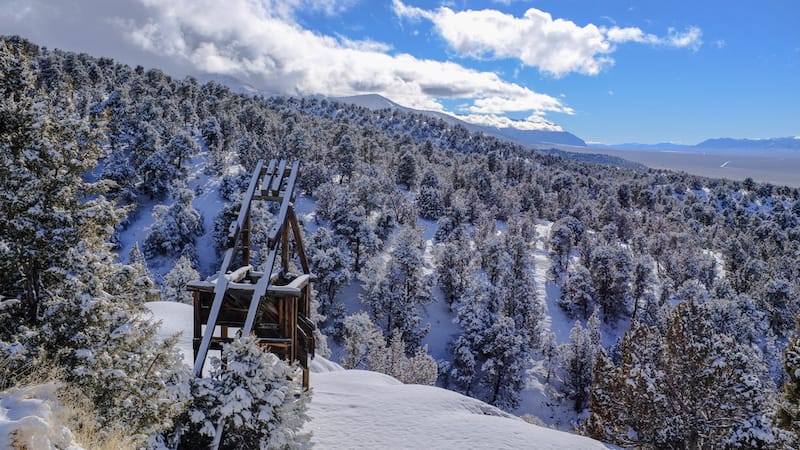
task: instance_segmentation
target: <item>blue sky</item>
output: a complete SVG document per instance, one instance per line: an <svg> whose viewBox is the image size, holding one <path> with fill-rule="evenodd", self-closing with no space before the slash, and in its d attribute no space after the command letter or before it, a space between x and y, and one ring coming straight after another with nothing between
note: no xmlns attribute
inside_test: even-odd
<svg viewBox="0 0 800 450"><path fill-rule="evenodd" d="M588 141L607 143L640 142L696 143L710 137L762 138L800 135L800 3L793 1L689 1L655 2L552 0L548 1L298 0L116 0L75 0L56 2L41 0L0 0L0 33L23 35L42 45L113 57L128 63L161 68L177 76L208 74L233 76L270 93L346 95L377 92L405 106L448 112L475 123L524 128L565 129Z"/></svg>

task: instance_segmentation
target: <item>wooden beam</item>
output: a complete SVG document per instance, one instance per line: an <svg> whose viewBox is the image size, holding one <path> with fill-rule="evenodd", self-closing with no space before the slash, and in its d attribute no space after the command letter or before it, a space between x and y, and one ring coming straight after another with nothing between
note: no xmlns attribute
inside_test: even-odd
<svg viewBox="0 0 800 450"><path fill-rule="evenodd" d="M268 167L265 172L265 177L262 182L260 190L260 199L266 199L269 195L269 189L275 176L275 168L276 162L273 158L269 163Z"/></svg>
<svg viewBox="0 0 800 450"><path fill-rule="evenodd" d="M210 313L195 362L194 369L194 375L199 378L202 374L202 371L216 323L218 318L228 282L223 273L217 280L217 285L215 289L215 296Z"/></svg>
<svg viewBox="0 0 800 450"><path fill-rule="evenodd" d="M293 205L290 205L288 212L288 219L292 229L295 244L302 269L304 274L310 274L310 268L305 251L301 235L301 231Z"/></svg>
<svg viewBox="0 0 800 450"><path fill-rule="evenodd" d="M280 190L281 183L285 176L285 172L287 163L286 160L280 160L279 167L275 177L273 178L272 183L270 190L272 195L276 195Z"/></svg>
<svg viewBox="0 0 800 450"><path fill-rule="evenodd" d="M271 230L268 239L268 241L270 248L274 248L281 232L286 223L286 219L291 199L299 169L299 162L295 162L292 167L289 177L285 187L285 191L277 219L277 223Z"/></svg>

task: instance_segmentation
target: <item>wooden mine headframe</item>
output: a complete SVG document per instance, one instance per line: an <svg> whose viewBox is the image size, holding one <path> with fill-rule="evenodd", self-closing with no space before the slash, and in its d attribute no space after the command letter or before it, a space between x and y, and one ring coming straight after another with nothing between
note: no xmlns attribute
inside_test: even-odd
<svg viewBox="0 0 800 450"><path fill-rule="evenodd" d="M314 326L309 317L310 311L311 276L302 241L300 229L293 206L296 182L299 172L299 163L271 160L265 168L263 160L258 162L245 195L236 221L231 224L227 239L227 248L216 280L211 282L201 281L190 282L186 288L193 293L194 307L194 375L200 377L209 350L221 350L223 344L232 340L228 328L238 328L243 336L253 334L259 344L291 363L297 361L303 369L303 387L309 387L309 361L314 355L315 342L313 334ZM250 215L254 201L274 202L280 204L275 224L269 232L267 240L268 255L262 271L255 270L251 264L251 244ZM299 261L302 273L289 273L290 240L294 240L293 252ZM275 263L280 258L280 269L275 272Z"/></svg>

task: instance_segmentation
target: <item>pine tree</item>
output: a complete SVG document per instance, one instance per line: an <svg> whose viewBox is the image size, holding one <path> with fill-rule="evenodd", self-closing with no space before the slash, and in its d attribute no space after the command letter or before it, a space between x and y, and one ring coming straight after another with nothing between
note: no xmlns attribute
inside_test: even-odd
<svg viewBox="0 0 800 450"><path fill-rule="evenodd" d="M449 305L453 305L465 294L470 280L469 276L471 272L469 267L472 261L468 236L465 233L447 243L436 245L435 252L436 271L438 283L444 295L446 301Z"/></svg>
<svg viewBox="0 0 800 450"><path fill-rule="evenodd" d="M509 232L504 241L505 252L508 256L508 266L504 268L501 282L501 291L503 298L503 314L513 319L516 331L530 348L536 348L540 346L543 332L544 308L536 293L533 277L534 269L529 246L519 234Z"/></svg>
<svg viewBox="0 0 800 450"><path fill-rule="evenodd" d="M189 258L185 256L181 256L176 262L173 268L167 274L164 278L162 298L163 301L171 301L189 304L193 304L193 295L186 290L187 284L192 281L197 281L200 277L198 272L193 266Z"/></svg>
<svg viewBox="0 0 800 450"><path fill-rule="evenodd" d="M589 268L591 273L594 287L594 297L597 304L602 310L604 320L609 321L615 320L627 312L630 301L630 280L631 264L630 259L626 251L620 248L608 245L602 245L595 248L591 254L591 263Z"/></svg>
<svg viewBox="0 0 800 450"><path fill-rule="evenodd" d="M419 344L429 327L419 328L420 318L418 308L430 302L430 278L424 274L424 263L422 257L422 241L419 229L404 227L398 236L388 261L384 262L381 258L374 260L368 274L362 276L365 292L361 299L373 319L381 325L387 337L391 339L395 330L399 330L408 350L412 352L419 348Z"/></svg>
<svg viewBox="0 0 800 450"><path fill-rule="evenodd" d="M427 354L427 347L419 348L411 358L406 356L406 345L403 341L400 331L396 330L387 346L377 346L372 348L368 356L368 363L370 370L386 374L394 377L405 384L419 384L432 385L436 383L438 367L435 360Z"/></svg>
<svg viewBox="0 0 800 450"><path fill-rule="evenodd" d="M526 341L516 332L513 318L500 315L486 332L485 343L481 350L486 357L481 367L482 374L481 383L488 391L486 399L490 404L506 410L512 410L519 406L520 394L523 384L523 372L527 359L528 352L525 351Z"/></svg>
<svg viewBox="0 0 800 450"><path fill-rule="evenodd" d="M470 396L472 393L473 384L477 366L477 362L475 357L475 353L467 339L463 336L459 336L453 344L453 357L452 362L449 368L448 378L453 389L466 395Z"/></svg>
<svg viewBox="0 0 800 450"><path fill-rule="evenodd" d="M561 357L562 380L567 391L568 397L574 401L573 409L577 412L581 412L587 406L592 380L592 373L596 351L593 347L589 333L577 320L570 333L570 340L567 344L563 344L559 350Z"/></svg>
<svg viewBox="0 0 800 450"><path fill-rule="evenodd" d="M157 287L148 269L144 257L138 247L138 243L135 243L130 252L128 264L118 265L118 270L108 283L108 290L112 295L119 296L121 295L128 296L137 304L141 304L146 301L151 293L156 291Z"/></svg>
<svg viewBox="0 0 800 450"><path fill-rule="evenodd" d="M352 263L350 255L343 242L335 237L331 231L326 228L319 228L310 238L308 244L308 254L311 270L317 278L314 284L318 292L317 298L320 304L320 313L328 317L328 322L336 322L343 318L337 318L334 309L336 305L336 294L353 278L350 269Z"/></svg>
<svg viewBox="0 0 800 450"><path fill-rule="evenodd" d="M113 263L114 258L101 234L82 242L68 253L65 263L73 269L59 288L52 289L53 296L47 300L41 328L29 337L28 346L39 349L59 367L64 368L64 379L70 385L76 387L92 401L96 415L95 419L101 426L114 422L125 424L138 442L144 442L147 437L171 428L173 419L187 407L188 393L185 388L189 373L175 344L177 336L162 341L157 335L157 325L148 321L135 296L136 291L130 288L130 279L117 275L125 267ZM120 280L127 280L129 286L120 286Z"/></svg>
<svg viewBox="0 0 800 450"><path fill-rule="evenodd" d="M590 426L594 437L622 445L658 448L764 448L776 445L776 436L769 423L768 409L768 386L764 384L765 368L759 357L750 347L739 344L728 335L716 333L703 307L692 301L685 301L678 304L673 311L665 336L655 329L636 323L626 335L621 346L622 361L618 369L612 369L607 363L599 364L602 368L596 379L598 383L593 394Z"/></svg>
<svg viewBox="0 0 800 450"><path fill-rule="evenodd" d="M405 186L408 191L416 184L417 172L417 164L413 154L407 150L401 155L399 164L397 168L396 180L400 184L406 185Z"/></svg>
<svg viewBox="0 0 800 450"><path fill-rule="evenodd" d="M569 317L581 319L585 319L594 308L594 304L593 288L591 282L591 272L581 265L579 265L572 271L567 273L562 279L562 289L561 296L558 301L559 305Z"/></svg>
<svg viewBox="0 0 800 450"><path fill-rule="evenodd" d="M68 90L62 85L46 95L35 88L34 62L24 42L2 39L0 43L0 73L3 79L0 88L0 174L0 290L3 294L20 300L19 322L29 325L37 323L44 311L41 306L51 289L64 279L66 254L78 245L82 237L116 225L124 212L114 207L102 194L109 186L107 182L89 182L83 176L96 165L101 153L96 125L80 119L72 103Z"/></svg>
<svg viewBox="0 0 800 450"><path fill-rule="evenodd" d="M436 220L443 215L444 210L440 193L440 184L438 178L432 169L428 169L423 176L420 182L420 190L416 197L417 208L421 218L431 220Z"/></svg>

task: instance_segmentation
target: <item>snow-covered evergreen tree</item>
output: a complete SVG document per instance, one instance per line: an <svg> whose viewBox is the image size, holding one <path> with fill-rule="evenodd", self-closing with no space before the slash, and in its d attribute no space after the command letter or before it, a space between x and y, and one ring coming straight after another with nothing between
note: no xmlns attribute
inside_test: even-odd
<svg viewBox="0 0 800 450"><path fill-rule="evenodd" d="M368 357L373 349L386 347L386 343L382 333L374 324L366 312L361 311L347 317L344 321L344 348L345 354L341 357L340 362L342 366L348 369L366 369L368 366Z"/></svg>
<svg viewBox="0 0 800 450"><path fill-rule="evenodd" d="M594 359L597 349L593 347L590 332L582 326L577 320L570 333L570 341L562 345L559 351L561 355L561 376L568 397L573 400L573 407L576 412L581 412L587 406L591 386L593 381L592 374L594 363Z"/></svg>
<svg viewBox="0 0 800 450"><path fill-rule="evenodd" d="M150 273L143 255L139 249L138 244L136 242L130 251L128 264L120 265L113 278L109 280L107 290L113 295L118 296L120 295L129 296L135 303L140 304L150 299L153 292L157 292L157 286Z"/></svg>
<svg viewBox="0 0 800 450"><path fill-rule="evenodd" d="M194 268L190 259L186 256L181 256L176 262L173 268L165 275L162 287L162 300L167 301L171 301L189 304L193 304L193 298L191 293L186 290L187 284L191 281L197 281L200 277L198 271Z"/></svg>
<svg viewBox="0 0 800 450"><path fill-rule="evenodd" d="M342 327L340 322L344 319L344 310L342 305L336 301L336 294L353 278L350 269L352 263L349 252L341 239L337 239L329 229L321 227L309 238L308 247L308 257L311 270L317 277L314 284L318 292L317 297L319 304L319 312L327 318L326 322L335 330Z"/></svg>
<svg viewBox="0 0 800 450"><path fill-rule="evenodd" d="M468 287L472 270L470 266L472 259L470 248L469 236L465 233L460 233L458 237L454 237L451 241L436 246L435 251L436 270L438 283L445 297L446 302L451 305L457 302L465 293Z"/></svg>
<svg viewBox="0 0 800 450"><path fill-rule="evenodd" d="M486 332L485 341L482 351L486 357L481 367L482 375L481 384L488 390L486 400L491 404L510 411L520 405L520 392L523 386L523 375L528 353L525 349L527 344L525 340L515 328L515 324L512 318L500 315Z"/></svg>
<svg viewBox="0 0 800 450"><path fill-rule="evenodd" d="M399 331L408 351L413 352L419 348L420 341L428 331L428 326L420 328L420 317L418 308L430 302L430 278L425 275L421 234L418 229L406 226L400 231L388 261L377 258L372 262L371 269L367 271L368 275L362 275L365 292L361 299L373 319L381 325L386 336L391 339L395 330Z"/></svg>
<svg viewBox="0 0 800 450"><path fill-rule="evenodd" d="M416 197L417 209L421 217L430 220L436 220L443 215L444 210L440 193L440 183L434 171L429 168L423 176L420 182L420 190Z"/></svg>
<svg viewBox="0 0 800 450"><path fill-rule="evenodd" d="M451 388L466 395L472 395L472 390L477 367L477 362L475 356L475 352L471 347L469 340L462 335L457 338L453 344L452 353L453 351L453 358L448 370L448 378Z"/></svg>
<svg viewBox="0 0 800 450"><path fill-rule="evenodd" d="M417 174L417 164L413 153L406 151L400 156L400 160L397 168L396 177L397 183L405 185L406 189L409 190L416 184Z"/></svg>
<svg viewBox="0 0 800 450"><path fill-rule="evenodd" d="M558 301L560 307L566 312L569 317L584 319L588 317L590 311L594 310L594 303L593 288L591 282L591 274L588 269L581 265L577 265L574 270L568 272L562 276L561 292L561 296Z"/></svg>
<svg viewBox="0 0 800 450"><path fill-rule="evenodd" d="M427 352L427 347L420 348L410 357L406 356L406 345L403 341L401 333L397 330L387 345L374 347L370 351L368 358L368 363L370 370L380 372L394 377L406 384L415 384L434 385L438 375L438 366L436 362Z"/></svg>
<svg viewBox="0 0 800 450"><path fill-rule="evenodd" d="M594 298L597 304L601 309L605 321L613 321L627 313L631 298L629 285L632 268L630 258L625 250L611 245L600 245L593 250L591 256L591 263L589 269L592 275L594 290Z"/></svg>
<svg viewBox="0 0 800 450"><path fill-rule="evenodd" d="M79 244L83 236L92 234L118 223L122 213L101 195L109 187L108 182L89 182L83 176L96 165L101 154L97 127L79 118L65 85L46 93L35 90L35 64L22 43L3 40L0 44L0 72L3 78L0 84L0 169L0 283L0 290L5 296L20 299L19 320L21 325L34 325L43 313L41 305L49 290L64 279L66 255Z"/></svg>
<svg viewBox="0 0 800 450"><path fill-rule="evenodd" d="M592 396L592 414L589 427L593 436L619 445L661 448L769 448L776 445L776 436L770 424L769 387L764 383L765 371L763 363L750 347L739 344L728 335L715 333L704 307L692 301L683 301L674 308L665 337L655 329L636 323L626 335L621 346L622 361L618 369L601 357Z"/></svg>
<svg viewBox="0 0 800 450"><path fill-rule="evenodd" d="M796 440L800 440L800 315L796 319L796 329L785 351L783 360L784 368L787 378L782 387L781 394L778 400L776 419L777 426L792 433Z"/></svg>
<svg viewBox="0 0 800 450"><path fill-rule="evenodd" d="M201 214L193 206L194 192L186 188L177 188L174 192L174 202L171 206L157 205L153 211L154 222L143 246L144 254L150 258L160 255L179 255L183 249L194 242L195 237L203 234L203 223Z"/></svg>

